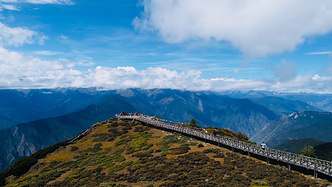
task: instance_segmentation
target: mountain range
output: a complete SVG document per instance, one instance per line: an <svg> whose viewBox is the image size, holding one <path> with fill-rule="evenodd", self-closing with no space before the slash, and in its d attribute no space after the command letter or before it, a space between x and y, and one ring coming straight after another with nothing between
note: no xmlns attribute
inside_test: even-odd
<svg viewBox="0 0 332 187"><path fill-rule="evenodd" d="M65 115L82 109L86 107L99 101L100 98L108 92L102 91L98 91L94 88L88 89L43 89L21 90L0 90L0 130L10 127L17 124L30 122L36 120Z"/></svg>
<svg viewBox="0 0 332 187"><path fill-rule="evenodd" d="M6 108L13 108L5 116L9 117L17 115L14 119L15 123L7 124L7 128L0 131L0 142L4 142L2 147L0 147L0 170L5 168L14 161L20 158L28 156L37 151L58 142L66 140L75 136L80 132L84 131L89 125L110 118L121 111L136 112L150 115L154 115L169 120L177 122L189 122L193 117L202 127L210 126L222 128L229 128L236 132L241 132L245 134L253 140L259 142L268 136L264 133L272 134L267 130L272 129L277 125L281 129L287 130L287 123L280 125L279 121L288 117L292 113L308 111L308 110L315 111L317 118L327 116L328 112L321 112L322 110L299 100L291 100L266 94L257 95L255 91L257 97L251 97L245 98L234 94L230 96L223 94L206 91L196 92L179 90L163 89L153 89L149 90L139 89L132 89L108 91L100 91L96 89L59 89L57 90L3 90L2 93L8 93L8 99L2 99L4 104L0 105L0 110L6 111ZM11 94L20 99L15 105L11 105L16 99L9 100ZM28 118L27 111L34 113L34 117ZM19 124L15 124L24 120L29 122ZM19 107L19 103L25 103L22 108ZM281 135L285 132L280 130ZM319 119L316 124L318 128ZM322 124L322 129L326 124ZM285 141L290 140L286 138Z"/></svg>
<svg viewBox="0 0 332 187"><path fill-rule="evenodd" d="M225 95L235 98L247 98L251 99L252 98L273 97L277 97L295 101L301 101L321 110L326 111L332 111L332 94L307 93L300 92L300 93L277 92L265 91L256 91L252 90L248 91L243 91L238 90L234 91L227 91L218 93L218 94Z"/></svg>
<svg viewBox="0 0 332 187"><path fill-rule="evenodd" d="M235 131L240 131L248 135L249 137L254 134L269 122L278 117L279 116L272 111L247 99L234 99L227 96L221 96L211 92L195 92L176 90L138 90L125 90L125 92L118 92L126 101L132 104L137 108L141 109L144 113L156 115L159 117L181 122L188 122L193 118L197 120L197 122L203 126L212 126L224 128L229 128Z"/></svg>
<svg viewBox="0 0 332 187"><path fill-rule="evenodd" d="M250 139L253 141L260 142L265 141L271 148L285 142L292 140L303 138L314 138L318 139L322 141L332 141L332 113L328 112L304 111L306 112L295 112L289 115L285 115L272 122L268 124L259 132Z"/></svg>

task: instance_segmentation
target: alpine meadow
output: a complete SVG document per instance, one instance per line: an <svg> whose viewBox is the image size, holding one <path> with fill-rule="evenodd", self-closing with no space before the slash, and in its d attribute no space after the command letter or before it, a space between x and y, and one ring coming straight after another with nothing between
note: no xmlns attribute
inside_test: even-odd
<svg viewBox="0 0 332 187"><path fill-rule="evenodd" d="M0 0L0 186L101 186L141 186L146 187L171 186L332 186L332 1L320 0L236 0L97 0Z"/></svg>

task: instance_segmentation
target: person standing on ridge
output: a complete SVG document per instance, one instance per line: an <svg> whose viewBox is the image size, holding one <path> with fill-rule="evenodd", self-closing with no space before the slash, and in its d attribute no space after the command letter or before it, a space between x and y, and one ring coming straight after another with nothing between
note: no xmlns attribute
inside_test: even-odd
<svg viewBox="0 0 332 187"><path fill-rule="evenodd" d="M261 147L264 151L267 147L267 145L263 142L262 141Z"/></svg>

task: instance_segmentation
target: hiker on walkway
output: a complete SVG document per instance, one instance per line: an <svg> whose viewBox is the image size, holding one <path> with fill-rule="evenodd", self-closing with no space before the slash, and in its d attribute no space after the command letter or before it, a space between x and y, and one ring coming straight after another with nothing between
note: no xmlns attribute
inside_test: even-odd
<svg viewBox="0 0 332 187"><path fill-rule="evenodd" d="M261 147L264 151L267 147L267 145L263 142L262 141Z"/></svg>

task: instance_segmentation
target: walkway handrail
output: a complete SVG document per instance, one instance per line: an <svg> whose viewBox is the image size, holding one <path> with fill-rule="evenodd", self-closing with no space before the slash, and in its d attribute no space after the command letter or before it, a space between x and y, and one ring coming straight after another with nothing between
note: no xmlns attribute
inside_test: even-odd
<svg viewBox="0 0 332 187"><path fill-rule="evenodd" d="M270 148L264 150L258 145L234 139L229 137L223 136L215 136L212 134L195 129L177 125L171 124L166 122L166 120L161 120L157 118L144 115L140 114L137 115L133 114L128 115L116 115L116 118L121 119L128 119L140 121L151 125L167 129L186 134L191 135L202 138L206 140L212 141L223 144L230 147L250 153L262 156L266 158L272 159L289 164L290 164L313 170L316 178L316 171L332 177L332 162L315 158L274 149L268 149Z"/></svg>

